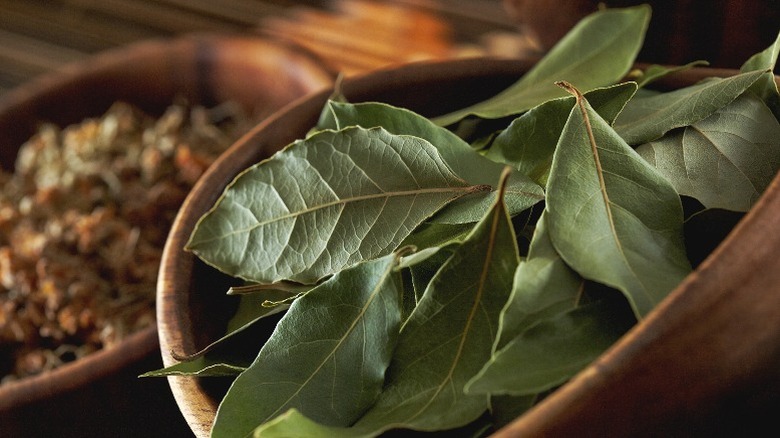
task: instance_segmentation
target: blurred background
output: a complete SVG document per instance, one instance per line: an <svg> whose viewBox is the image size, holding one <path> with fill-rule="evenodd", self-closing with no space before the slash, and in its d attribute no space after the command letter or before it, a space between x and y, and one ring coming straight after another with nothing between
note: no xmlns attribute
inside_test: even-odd
<svg viewBox="0 0 780 438"><path fill-rule="evenodd" d="M311 50L334 68L347 74L373 69L390 64L423 59L490 54L516 56L534 48L516 31L517 27L505 11L502 0L396 0L376 1L354 0L90 0L0 0L0 93L36 76L86 58L95 53L148 38L161 38L196 32L253 34L289 41Z"/></svg>
<svg viewBox="0 0 780 438"><path fill-rule="evenodd" d="M650 2L654 11L645 49L640 57L642 61L679 64L702 58L719 67L737 67L751 54L772 44L780 27L780 3L776 0L470 0L136 0L0 0L0 94L36 76L83 59L95 53L143 39L167 37L196 32L243 33L287 40L311 50L335 69L351 74L392 64L424 59L480 55L534 57L548 49L583 16L602 5L617 7Z"/></svg>

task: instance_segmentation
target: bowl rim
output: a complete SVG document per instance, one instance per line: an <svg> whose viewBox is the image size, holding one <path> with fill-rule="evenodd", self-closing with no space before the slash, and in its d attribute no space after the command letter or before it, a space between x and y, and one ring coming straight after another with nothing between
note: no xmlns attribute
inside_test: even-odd
<svg viewBox="0 0 780 438"><path fill-rule="evenodd" d="M176 218L164 250L162 268L158 283L158 319L161 351L165 367L178 362L172 353L189 354L198 351L174 332L182 328L182 320L171 321L166 312L177 313L174 282L182 270L190 272L195 262L193 255L185 255L183 260L178 258L194 224L193 217L188 224L185 216L205 212L213 201L205 202L200 198L208 188L233 179L242 169L235 169L234 161L252 148L262 149L261 145L252 145L256 137L268 129L274 129L295 111L312 111L334 92L332 88L293 101L261 123L231 146L198 182L186 199ZM770 196L780 198L780 176L776 175L770 188L765 191L758 202L723 243L691 274L644 319L638 323L596 361L555 392L560 393L555 406L560 408L580 396L583 389L592 385L592 376L613 365L620 351L633 351L642 346L635 345L642 332L647 332L648 322L655 324L673 303L679 301L681 295L692 295L690 283L695 283L699 271L713 264L712 259L722 253L725 245L734 246L735 232L745 233L746 223L765 204ZM362 95L367 90L377 90L400 77L460 72L458 67L467 66L471 68L470 74L480 72L484 73L496 68L510 68L525 73L533 64L535 60L483 57L421 61L386 67L344 79L343 83L347 96L351 93ZM175 399L187 422L197 436L208 436L218 402L198 391L197 376L168 376L168 380ZM673 88L690 84L707 77L727 77L739 73L736 69L704 67L695 67L680 74L661 79L659 84ZM517 431L533 432L537 424L532 423L524 430L514 424L527 416L528 412L499 431L507 436L516 436ZM550 402L546 399L534 408L536 413L534 419L544 416ZM648 64L635 64L642 69Z"/></svg>
<svg viewBox="0 0 780 438"><path fill-rule="evenodd" d="M176 36L144 39L108 49L66 64L56 70L41 74L7 91L0 96L0 114L11 114L44 96L52 95L81 83L92 75L117 69L142 59L153 59L158 56L185 50L189 47L226 42L237 42L248 45L240 47L241 51L260 48L275 50L304 66L301 78L297 80L308 95L332 84L335 75L329 66L314 54L306 50L269 37L235 33L195 32ZM158 325L155 318L152 324L134 332L112 346L99 350L49 371L5 383L0 386L0 413L84 387L90 383L110 375L159 351ZM92 117L100 114L90 114L83 117Z"/></svg>

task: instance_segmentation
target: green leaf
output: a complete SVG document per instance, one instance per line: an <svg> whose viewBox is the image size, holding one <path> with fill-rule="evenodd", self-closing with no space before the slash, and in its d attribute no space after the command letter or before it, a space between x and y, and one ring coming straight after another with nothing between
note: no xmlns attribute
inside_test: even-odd
<svg viewBox="0 0 780 438"><path fill-rule="evenodd" d="M294 302L250 367L237 378L220 404L212 431L212 437L247 436L258 426L293 408L320 423L332 426L349 426L373 403L380 392L400 327L401 279L396 269L398 256L394 254L377 260L360 264L340 272Z"/></svg>
<svg viewBox="0 0 780 438"><path fill-rule="evenodd" d="M353 104L330 102L329 107L337 129L341 129L356 125L367 129L380 126L395 135L414 135L430 142L439 152L442 158L450 167L454 173L472 185L485 185L496 187L501 176L504 166L479 154L467 143L450 131L433 123L428 119L409 110L381 103L363 103ZM487 190L465 196L448 205L430 220L434 222L452 224L471 223L477 222L492 205L495 196ZM512 215L518 214L544 198L543 190L539 185L522 175L516 174L510 179L505 196L508 209Z"/></svg>
<svg viewBox="0 0 780 438"><path fill-rule="evenodd" d="M443 246L453 241L458 242L462 241L469 233L473 228L473 224L457 224L435 223L427 222L422 224L416 229L404 240L400 246L412 246L420 250L433 247Z"/></svg>
<svg viewBox="0 0 780 438"><path fill-rule="evenodd" d="M231 183L213 208L201 218L187 247L209 264L229 274L257 283L272 283L284 280L311 283L359 262L383 256L396 249L399 243L420 223L453 199L486 188L468 184L453 173L430 143L417 137L393 135L378 127L368 130L356 127L338 131L322 131L304 140L299 140L270 158L246 170Z"/></svg>
<svg viewBox="0 0 780 438"><path fill-rule="evenodd" d="M532 69L513 85L492 98L462 110L434 119L437 124L446 126L470 115L491 119L519 114L549 100L565 96L564 92L554 85L556 81L566 81L576 84L580 89L588 90L618 82L630 69L642 45L651 14L650 6L642 5L623 9L608 9L596 12L586 17L573 27Z"/></svg>
<svg viewBox="0 0 780 438"><path fill-rule="evenodd" d="M583 277L618 289L626 295L638 317L644 316L674 288L691 270L685 252L683 240L683 212L679 196L670 183L636 153L591 107L578 91L568 86L578 99L564 130L554 156L547 194L546 210L551 241L563 260Z"/></svg>
<svg viewBox="0 0 780 438"><path fill-rule="evenodd" d="M502 358L500 351L529 328L541 321L572 310L579 306L584 292L584 280L566 265L553 246L547 230L547 213L543 212L537 223L526 260L520 263L515 273L512 292L499 320L499 334L493 348L493 355L478 374L469 383L478 387L494 389L477 389L478 393L504 394L503 390L491 386L494 373L508 373L513 376L518 375L514 369L507 369L507 364ZM518 401L523 405L535 399L535 393L524 393L530 396ZM496 403L500 405L502 400L497 399Z"/></svg>
<svg viewBox="0 0 780 438"><path fill-rule="evenodd" d="M630 101L614 123L615 130L628 144L637 145L658 139L673 129L690 125L708 117L734 100L760 78L763 72L758 71L735 75L726 79L712 78L694 85L648 97L636 97Z"/></svg>
<svg viewBox="0 0 780 438"><path fill-rule="evenodd" d="M343 74L340 73L335 80L333 90L330 95L320 114L318 121L315 127L310 130L307 137L312 135L317 132L324 130L338 130L336 121L330 105L331 102L340 102L344 103L349 102L343 92Z"/></svg>
<svg viewBox="0 0 780 438"><path fill-rule="evenodd" d="M493 201L490 197L495 195L495 190L485 191L469 194L451 202L433 215L428 221L432 223L456 225L461 224L473 224L480 220L485 211L489 210ZM505 205L510 216L515 216L527 210L545 198L541 185L532 181L526 175L513 171L515 175L507 184L505 192Z"/></svg>
<svg viewBox="0 0 780 438"><path fill-rule="evenodd" d="M463 394L462 389L468 379L476 373L490 356L491 346L495 338L498 316L511 290L512 278L519 259L513 228L502 201L499 200L433 278L419 303L404 326L389 370L385 389L374 407L354 425L355 429L378 433L391 428L402 428L427 431L451 429L467 424L480 416L487 408L486 397L470 397Z"/></svg>
<svg viewBox="0 0 780 438"><path fill-rule="evenodd" d="M299 295L301 291L295 292L284 289L265 289L260 293L247 294L239 296L239 304L235 314L228 322L225 335L194 354L187 356L176 357L179 363L142 375L142 377L155 376L183 375L206 376L231 376L238 375L248 367L262 345L263 338L258 337L256 331L265 331L263 327L255 328L261 320L278 314L288 309L289 304L284 304L273 306L263 305L267 301L281 301L288 300ZM245 357L245 351L252 345L256 345L256 349L251 352L251 357ZM247 348L236 348L237 344Z"/></svg>
<svg viewBox="0 0 780 438"><path fill-rule="evenodd" d="M746 61L741 68L741 72L760 71L766 71L758 81L750 87L750 90L760 97L770 108L777 119L780 119L780 93L773 71L776 69L778 57L780 54L780 31L772 45L763 51L756 54Z"/></svg>
<svg viewBox="0 0 780 438"><path fill-rule="evenodd" d="M410 271L414 289L417 304L422 297L428 285L436 273L454 253L460 245L460 242L451 242L443 246L427 248L402 259L400 265L403 268L408 268Z"/></svg>
<svg viewBox="0 0 780 438"><path fill-rule="evenodd" d="M466 394L534 395L564 383L588 365L617 341L635 322L631 317L627 318L625 304L613 299L604 299L576 308L542 321L526 330L500 350L491 361L466 387Z"/></svg>
<svg viewBox="0 0 780 438"><path fill-rule="evenodd" d="M571 110L575 103L575 97L569 96L548 101L530 110L516 119L496 137L486 156L493 160L511 165L522 173L527 175L533 180L543 184L546 180L555 147ZM587 93L586 96L596 110L607 122L612 123L637 90L637 83L629 82L603 88L598 88Z"/></svg>
<svg viewBox="0 0 780 438"><path fill-rule="evenodd" d="M185 361L157 370L144 373L139 377L156 377L179 376L218 377L223 377L236 376L247 369L247 366L238 365L222 359L218 359L205 356L199 356L193 359Z"/></svg>
<svg viewBox="0 0 780 438"><path fill-rule="evenodd" d="M749 210L772 180L780 167L780 125L772 113L760 99L747 93L709 117L679 131L675 131L656 141L640 145L636 151L669 180L680 194L697 198L706 208L720 208L744 212Z"/></svg>
<svg viewBox="0 0 780 438"><path fill-rule="evenodd" d="M637 73L628 75L637 81L638 87L643 88L652 83L660 79L670 75L696 67L709 65L708 61L699 60L680 66L670 67L656 64L648 66L645 70L640 70L636 72ZM596 106L592 103L595 108Z"/></svg>
<svg viewBox="0 0 780 438"><path fill-rule="evenodd" d="M252 436L256 438L331 438L335 437L346 438L356 438L369 436L359 431L342 428L329 426L318 423L308 418L299 411L293 408L287 411L281 415L264 424L259 426L253 431Z"/></svg>
<svg viewBox="0 0 780 438"><path fill-rule="evenodd" d="M226 333L227 336L240 331L244 329L260 319L285 311L289 306L289 304L283 304L271 306L266 305L267 302L285 302L301 295L304 291L297 291L281 289L267 289L260 293L240 295L238 308L235 314L228 322Z"/></svg>
<svg viewBox="0 0 780 438"><path fill-rule="evenodd" d="M320 427L294 412L288 413L285 420L276 421L258 430L255 436L346 437L372 437L391 429L407 429L429 431L452 429L465 425L480 417L487 410L487 399L483 396L465 396L461 390L468 379L475 374L489 357L496 330L498 315L511 290L512 276L519 259L512 225L500 195L498 201L431 281L423 297L402 329L387 376L385 387L376 404L350 428L339 429Z"/></svg>
<svg viewBox="0 0 780 438"><path fill-rule="evenodd" d="M493 351L497 351L521 333L539 321L572 309L579 305L584 289L584 279L574 271L563 261L551 242L547 228L547 212L543 212L537 223L527 258L519 264L514 277L512 293L501 315L498 339Z"/></svg>

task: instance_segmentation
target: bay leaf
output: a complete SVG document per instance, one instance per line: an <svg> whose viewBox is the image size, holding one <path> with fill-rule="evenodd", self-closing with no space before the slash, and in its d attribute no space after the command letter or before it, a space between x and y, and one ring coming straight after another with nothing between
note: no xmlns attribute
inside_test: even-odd
<svg viewBox="0 0 780 438"><path fill-rule="evenodd" d="M498 337L493 351L498 350L531 326L539 321L575 308L580 304L584 291L584 279L567 265L560 256L550 240L547 223L547 213L543 212L537 223L526 260L521 261L515 273L512 292L501 314Z"/></svg>
<svg viewBox="0 0 780 438"><path fill-rule="evenodd" d="M246 370L248 365L240 365L221 359L217 359L206 356L199 356L190 360L177 363L168 367L142 374L140 377L157 377L180 376L215 377L225 377L236 376Z"/></svg>
<svg viewBox="0 0 780 438"><path fill-rule="evenodd" d="M342 73L339 73L334 82L334 86L325 104L322 109L316 126L309 131L307 137L312 135L317 132L324 130L338 130L335 116L331 110L330 103L333 102L340 102L345 103L349 102L343 91L343 81L344 77Z"/></svg>
<svg viewBox="0 0 780 438"><path fill-rule="evenodd" d="M267 289L260 293L248 294L239 296L239 303L238 308L233 316L228 322L226 331L228 335L241 330L259 319L268 317L284 311L289 307L289 303L281 305L269 306L264 304L267 302L286 302L292 298L298 297L305 292L301 290L275 289Z"/></svg>
<svg viewBox="0 0 780 438"><path fill-rule="evenodd" d="M745 94L707 118L683 129L672 132L658 140L641 145L635 150L670 181L680 194L695 198L708 208L719 208L742 212L746 212L752 207L780 169L780 124L762 100L751 94Z"/></svg>
<svg viewBox="0 0 780 438"><path fill-rule="evenodd" d="M279 314L287 310L288 304L270 307L262 305L265 300L283 300L292 296L289 290L267 289L262 293L242 295L237 297L239 301L238 307L233 317L228 321L225 334L197 352L188 356L173 354L179 363L142 375L144 377L154 376L159 377L172 375L211 376L236 376L249 367L276 324Z"/></svg>
<svg viewBox="0 0 780 438"><path fill-rule="evenodd" d="M510 165L533 180L543 185L546 181L553 154L562 130L575 103L573 95L548 101L531 109L517 118L496 137L492 145L485 154L487 158ZM605 120L612 123L637 90L636 83L628 82L612 86L594 89L586 94L587 99Z"/></svg>
<svg viewBox="0 0 780 438"><path fill-rule="evenodd" d="M755 71L724 78L712 78L690 86L648 97L637 97L628 102L626 106L615 122L613 127L628 144L637 145L658 139L673 129L690 125L710 116L719 109L729 104L759 79L765 72Z"/></svg>
<svg viewBox="0 0 780 438"><path fill-rule="evenodd" d="M629 71L642 45L651 14L650 6L641 5L636 7L607 9L590 14L579 22L527 73L507 89L490 99L458 111L433 119L438 125L447 126L471 115L489 119L493 119L522 113L546 101L565 96L564 92L554 85L556 81L567 81L576 85L583 91L616 83Z"/></svg>
<svg viewBox="0 0 780 438"><path fill-rule="evenodd" d="M256 429L252 436L256 438L365 438L373 436L354 429L348 429L321 425L307 418L295 409L291 409L284 414ZM484 416L462 428L441 433L430 433L426 434L434 437L483 438L491 428L490 419ZM398 436L418 436L413 431L399 431ZM388 436L396 436L392 434Z"/></svg>
<svg viewBox="0 0 780 438"><path fill-rule="evenodd" d="M282 414L259 426L252 433L253 438L332 438L336 437L343 438L367 438L371 436L359 431L352 429L327 425L316 422L304 415L298 409L292 408Z"/></svg>
<svg viewBox="0 0 780 438"><path fill-rule="evenodd" d="M337 131L322 131L304 140L299 140L270 158L244 171L231 183L213 208L199 220L187 247L207 263L231 275L258 283L272 283L284 280L312 283L361 261L383 256L396 249L399 243L420 223L454 199L486 188L468 184L453 173L430 143L417 137L393 135L380 128L366 129L355 127Z"/></svg>
<svg viewBox="0 0 780 438"><path fill-rule="evenodd" d="M585 282L579 275L566 265L553 246L547 230L547 213L543 212L537 222L526 259L520 262L515 273L512 293L500 315L499 326L499 334L494 344L491 359L485 363L482 369L469 383L467 387L474 387L477 393L490 393L492 403L493 395L507 395L498 385L503 385L503 377L493 378L497 374L516 375L516 370L508 369L509 363L505 361L504 348L532 326L542 321L570 311L578 307L583 298ZM527 398L535 399L535 393L530 392L522 394L521 407L530 402ZM508 354L518 354L513 351ZM496 403L503 403L499 399Z"/></svg>
<svg viewBox="0 0 780 438"><path fill-rule="evenodd" d="M250 367L236 379L219 406L212 431L212 437L247 436L257 427L292 408L298 409L313 420L331 426L349 426L373 403L380 392L400 327L401 298L402 288L400 276L397 271L397 254L392 254L379 259L359 264L338 273L294 302Z"/></svg>
<svg viewBox="0 0 780 438"><path fill-rule="evenodd" d="M420 250L433 247L442 246L454 241L458 242L463 240L473 228L473 224L447 224L426 222L422 224L409 235L401 244L401 246L412 246Z"/></svg>
<svg viewBox="0 0 780 438"><path fill-rule="evenodd" d="M428 119L409 110L382 103L371 102L352 104L340 102L329 102L329 109L338 130L351 126L360 126L367 129L380 126L395 135L414 135L430 142L439 152L443 160L449 165L453 172L470 184L496 187L504 169L503 165L485 157L473 149L469 144L447 129L435 124ZM489 191L482 191L465 196L446 206L431 219L432 222L452 224L471 223L477 222L492 205L495 195ZM511 176L504 198L511 215L518 214L544 198L543 190L540 186L521 174Z"/></svg>
<svg viewBox="0 0 780 438"><path fill-rule="evenodd" d="M750 91L754 93L762 99L773 112L776 118L780 120L780 92L774 74L780 52L780 31L774 42L764 50L754 55L745 62L741 67L741 72L762 71L766 72L750 87Z"/></svg>
<svg viewBox="0 0 780 438"><path fill-rule="evenodd" d="M639 70L636 74L629 74L629 77L635 80L640 88L643 88L652 83L660 79L673 74L688 70L695 67L710 65L709 63L702 60L697 60L684 65L671 67L663 65L654 64L647 67L643 70ZM595 109L595 105L592 101L591 103Z"/></svg>
<svg viewBox="0 0 780 438"><path fill-rule="evenodd" d="M440 247L432 247L424 249L401 260L400 267L409 269L411 274L416 302L418 304L431 280L438 271L454 253L461 242L454 241Z"/></svg>
<svg viewBox="0 0 780 438"><path fill-rule="evenodd" d="M531 396L558 386L564 383L588 365L617 341L636 322L625 314L632 315L623 302L613 299L605 299L583 305L537 323L512 340L494 356L489 364L469 382L466 388L466 394L479 394Z"/></svg>
<svg viewBox="0 0 780 438"><path fill-rule="evenodd" d="M638 318L643 317L674 288L691 270L685 251L683 237L683 213L680 198L672 185L642 158L592 108L581 94L569 85L563 84L578 98L564 129L555 152L547 190L546 213L551 241L563 260L584 278L616 288L625 294Z"/></svg>
<svg viewBox="0 0 780 438"><path fill-rule="evenodd" d="M479 418L488 410L486 396L464 396L462 389L468 379L475 374L489 357L496 330L498 315L510 292L513 274L519 259L513 228L501 197L433 278L416 308L402 328L383 391L375 405L351 427L341 429L320 425L294 411L256 430L255 436L344 437L372 437L392 429L431 431L459 428Z"/></svg>
<svg viewBox="0 0 780 438"><path fill-rule="evenodd" d="M452 429L467 424L487 410L486 397L467 397L461 391L466 382L490 356L491 346L495 338L498 316L511 291L512 280L519 258L513 227L501 198L497 202L431 280L422 298L403 328L389 369L386 385L376 404L355 424L354 429L379 433L390 428L399 428L428 431Z"/></svg>

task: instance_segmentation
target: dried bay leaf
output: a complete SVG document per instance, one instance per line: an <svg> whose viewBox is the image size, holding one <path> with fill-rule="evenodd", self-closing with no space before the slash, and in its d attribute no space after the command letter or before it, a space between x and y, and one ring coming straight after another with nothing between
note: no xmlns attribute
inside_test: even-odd
<svg viewBox="0 0 780 438"><path fill-rule="evenodd" d="M707 118L681 130L675 131L656 141L641 145L635 150L671 182L680 194L697 198L706 208L719 208L742 212L746 212L755 203L774 177L780 167L780 124L766 105L758 98L751 94L745 94Z"/></svg>
<svg viewBox="0 0 780 438"><path fill-rule="evenodd" d="M226 360L222 358L214 358L207 356L199 356L191 360L181 362L162 369L144 373L139 377L156 377L179 376L218 377L236 376L246 370L249 365L248 363L239 365Z"/></svg>
<svg viewBox="0 0 780 438"><path fill-rule="evenodd" d="M470 185L453 173L430 143L417 137L392 135L382 128L365 129L355 127L337 131L323 131L298 141L266 160L246 170L231 183L213 208L201 218L187 247L209 264L231 275L258 283L272 283L284 280L311 283L361 261L383 256L396 249L399 243L420 223L454 199L486 187Z"/></svg>
<svg viewBox="0 0 780 438"><path fill-rule="evenodd" d="M649 66L643 70L636 72L636 74L629 74L629 76L636 80L638 86L642 88L664 77L696 67L709 65L709 63L702 60L697 60L684 65L671 67L663 65L654 64ZM591 103L595 109L596 106L591 100Z"/></svg>
<svg viewBox="0 0 780 438"><path fill-rule="evenodd" d="M685 251L683 237L683 212L679 196L670 183L636 153L592 108L581 94L569 85L563 84L579 98L564 129L553 159L547 193L546 210L551 241L563 260L583 277L618 289L625 294L638 318L643 317L675 287L691 270Z"/></svg>
<svg viewBox="0 0 780 438"><path fill-rule="evenodd" d="M614 127L617 132L628 144L637 145L658 139L673 129L690 125L710 116L719 109L729 104L759 79L765 73L761 71L754 71L725 78L711 78L694 85L647 97L637 97L628 102L626 106L615 122Z"/></svg>
<svg viewBox="0 0 780 438"><path fill-rule="evenodd" d="M514 120L506 129L499 133L486 153L486 157L496 161L508 164L538 183L545 184L554 151L562 130L575 103L573 95L548 101L530 110ZM636 83L628 82L608 87L598 88L586 93L586 97L599 114L611 124L637 91Z"/></svg>
<svg viewBox="0 0 780 438"><path fill-rule="evenodd" d="M443 246L453 242L460 242L467 236L473 227L473 224L453 224L425 222L416 229L402 242L400 246L412 246L420 250L433 247Z"/></svg>
<svg viewBox="0 0 780 438"><path fill-rule="evenodd" d="M437 124L446 126L472 114L488 120L522 113L546 101L565 96L564 92L554 85L556 81L568 81L583 90L587 90L616 83L621 80L630 69L643 43L651 12L647 4L634 7L609 9L596 12L584 18L576 25L527 73L514 84L493 98L450 114L434 119Z"/></svg>
<svg viewBox="0 0 780 438"><path fill-rule="evenodd" d="M401 279L396 269L398 256L394 254L343 270L294 302L250 367L237 378L220 404L212 431L212 437L247 436L258 426L294 407L314 420L331 426L349 426L373 403L381 389L401 323Z"/></svg>
<svg viewBox="0 0 780 438"><path fill-rule="evenodd" d="M494 347L494 351L501 349L509 342L538 321L572 309L579 305L584 292L584 279L567 265L556 251L550 239L547 224L547 214L543 212L537 223L527 258L520 263L514 277L512 293L504 309L502 310L497 341Z"/></svg>
<svg viewBox="0 0 780 438"><path fill-rule="evenodd" d="M429 283L424 295L402 329L383 391L375 405L350 428L340 429L321 427L294 411L258 429L255 436L288 436L292 433L302 437L324 437L328 436L359 437L376 436L389 429L406 429L429 431L453 429L466 425L480 417L487 409L487 399L483 396L468 396L463 393L463 387L489 357L495 336L498 316L511 290L512 278L519 259L513 227L502 200L500 198Z"/></svg>
<svg viewBox="0 0 780 438"><path fill-rule="evenodd" d="M414 135L430 142L439 152L442 158L456 174L470 184L496 187L504 169L503 165L485 157L474 150L469 144L447 129L435 124L428 119L409 110L382 103L373 102L353 104L330 101L327 106L336 130L356 125L367 129L380 126L395 135ZM430 222L451 224L472 223L479 221L483 215L493 204L495 195L489 191L482 191L465 196L446 206L432 218ZM510 178L504 197L510 214L515 215L532 206L544 198L543 190L539 185L517 172Z"/></svg>
<svg viewBox="0 0 780 438"><path fill-rule="evenodd" d="M617 300L613 297L582 305L537 323L512 340L492 358L491 362L466 387L467 394L518 395L533 395L556 387L564 383L594 360L619 339L635 322L622 297Z"/></svg>
<svg viewBox="0 0 780 438"><path fill-rule="evenodd" d="M498 316L510 293L514 274L519 258L513 227L504 205L503 200L499 199L431 280L423 297L404 326L388 374L388 381L377 403L354 427L360 429L383 431L389 428L401 428L419 430L444 430L462 426L479 417L487 408L486 398L465 396L462 391L466 382L490 356L491 346L495 338Z"/></svg>
<svg viewBox="0 0 780 438"><path fill-rule="evenodd" d="M520 262L515 273L511 295L500 315L498 333L491 358L466 386L466 392L490 394L491 415L500 417L504 416L515 417L531 407L537 400L537 394L525 393L520 397L507 395L502 388L493 387L494 383L503 387L503 380L510 376L514 379L518 379L518 371L513 364L503 361L504 347L526 330L540 321L575 308L580 302L584 288L584 280L566 265L557 253L550 240L546 224L546 215L544 211L537 222L526 259ZM491 377L494 373L507 374L496 379Z"/></svg>
<svg viewBox="0 0 780 438"><path fill-rule="evenodd" d="M766 49L754 55L745 62L741 67L741 72L760 71L766 71L750 88L750 91L754 93L762 99L773 112L776 118L780 120L780 92L773 72L776 69L778 58L780 54L780 31L774 42Z"/></svg>
<svg viewBox="0 0 780 438"><path fill-rule="evenodd" d="M239 304L235 314L228 322L225 335L194 354L178 357L179 363L151 372L143 374L141 377L177 375L212 376L235 376L244 371L252 362L278 320L271 317L286 311L289 305L284 304L271 307L262 305L267 300L285 300L298 294L289 290L267 289L261 293L238 296Z"/></svg>
<svg viewBox="0 0 780 438"><path fill-rule="evenodd" d="M418 303L422 297L429 283L436 273L454 253L460 243L455 241L440 247L432 247L424 249L401 260L401 267L409 269L415 296L415 303Z"/></svg>

